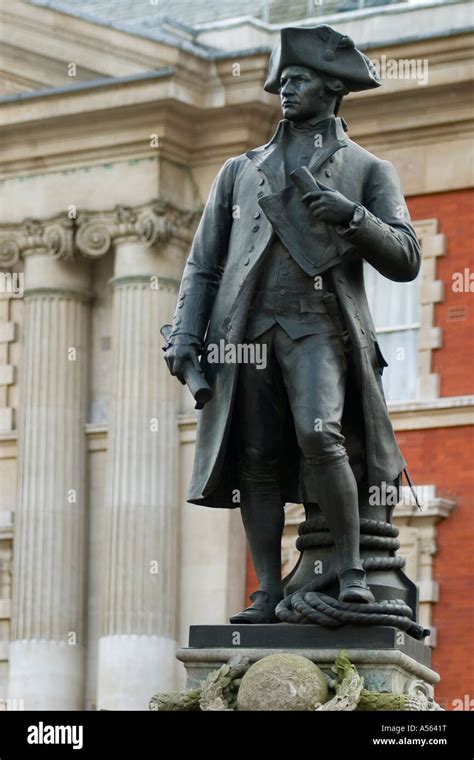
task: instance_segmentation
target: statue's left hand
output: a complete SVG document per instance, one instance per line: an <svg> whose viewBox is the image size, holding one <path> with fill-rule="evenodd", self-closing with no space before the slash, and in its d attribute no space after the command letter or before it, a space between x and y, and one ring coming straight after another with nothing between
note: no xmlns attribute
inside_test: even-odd
<svg viewBox="0 0 474 760"><path fill-rule="evenodd" d="M347 225L353 217L356 204L351 201L338 191L325 185L318 181L320 189L306 193L302 198L302 201L308 204L313 217L318 221L322 221L334 225Z"/></svg>

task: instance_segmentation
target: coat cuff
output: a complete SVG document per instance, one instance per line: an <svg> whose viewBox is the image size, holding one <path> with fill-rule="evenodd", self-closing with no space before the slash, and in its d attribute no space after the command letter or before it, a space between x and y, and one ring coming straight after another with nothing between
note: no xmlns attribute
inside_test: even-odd
<svg viewBox="0 0 474 760"><path fill-rule="evenodd" d="M199 354L201 354L203 350L203 343L202 339L198 336L190 333L184 332L176 332L171 334L163 350L167 350L169 346L184 345L195 345Z"/></svg>
<svg viewBox="0 0 474 760"><path fill-rule="evenodd" d="M404 246L404 237L402 233L379 218L362 206L361 207L363 213L354 221L350 224L345 233L341 233L343 237L352 239L356 245L361 247L366 246L369 250L377 247L381 248L387 239L396 246Z"/></svg>
<svg viewBox="0 0 474 760"><path fill-rule="evenodd" d="M366 211L364 207L359 203L357 203L354 210L353 216L348 225L344 226L341 225L336 228L337 231L342 237L347 238L351 237L360 227L365 217Z"/></svg>
<svg viewBox="0 0 474 760"><path fill-rule="evenodd" d="M192 336L193 341L201 345L203 342L209 319L212 298L212 294L205 291L191 292L180 292L174 316L169 342L174 342L174 338L178 336ZM186 342L181 338L181 342Z"/></svg>

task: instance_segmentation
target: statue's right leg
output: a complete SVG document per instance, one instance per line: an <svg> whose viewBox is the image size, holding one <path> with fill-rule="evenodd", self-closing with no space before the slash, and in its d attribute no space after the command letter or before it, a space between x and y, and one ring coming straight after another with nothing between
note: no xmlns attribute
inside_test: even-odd
<svg viewBox="0 0 474 760"><path fill-rule="evenodd" d="M273 328L254 341L266 344L266 368L259 368L251 364L242 364L239 368L239 375L235 408L238 415L240 496L241 513L251 556L259 583L259 589L251 595L252 606L229 619L233 623L270 623L279 622L274 613L274 609L283 596L281 573L281 542L284 525L284 505L281 498L279 483L279 465L283 428L285 403L284 390L279 367L273 356Z"/></svg>

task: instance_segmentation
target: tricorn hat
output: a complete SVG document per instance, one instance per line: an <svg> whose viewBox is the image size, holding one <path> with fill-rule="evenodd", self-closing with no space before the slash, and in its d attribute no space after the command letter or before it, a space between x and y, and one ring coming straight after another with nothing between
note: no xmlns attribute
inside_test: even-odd
<svg viewBox="0 0 474 760"><path fill-rule="evenodd" d="M275 46L270 57L268 74L264 89L272 93L278 93L280 88L280 77L284 68L291 65L298 65L313 69L329 77L341 80L348 91L359 91L378 87L381 83L376 70L369 58L356 48L352 39L327 25L320 25L312 28L283 28L280 32L280 40Z"/></svg>

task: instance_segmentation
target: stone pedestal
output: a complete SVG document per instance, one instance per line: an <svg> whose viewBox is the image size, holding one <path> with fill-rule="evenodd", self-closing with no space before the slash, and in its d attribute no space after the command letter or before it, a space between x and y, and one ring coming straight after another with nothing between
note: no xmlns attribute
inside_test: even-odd
<svg viewBox="0 0 474 760"><path fill-rule="evenodd" d="M284 651L309 658L332 678L331 668L338 653L342 650L346 651L350 660L364 679L364 687L368 690L416 695L417 690L432 698L434 686L440 681L439 675L431 669L431 650L426 645L391 627L357 628L349 625L336 632L310 625L275 624L271 625L252 625L190 626L189 646L178 651L177 657L185 666L187 673L186 689L197 688L211 671L217 669L238 651L252 663L272 654Z"/></svg>

